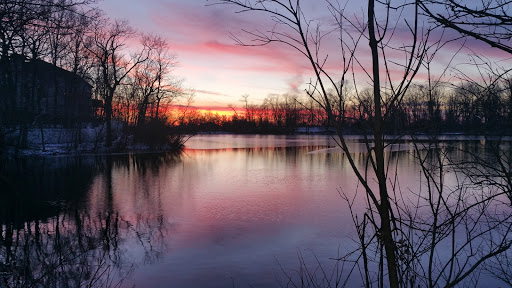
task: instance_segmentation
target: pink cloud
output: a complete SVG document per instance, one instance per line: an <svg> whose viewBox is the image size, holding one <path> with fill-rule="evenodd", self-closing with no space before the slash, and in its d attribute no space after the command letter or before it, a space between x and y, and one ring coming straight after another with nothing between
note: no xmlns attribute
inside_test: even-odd
<svg viewBox="0 0 512 288"><path fill-rule="evenodd" d="M173 1L155 0L159 5L151 5L150 17L153 22L168 39L182 63L190 73L190 78L212 81L205 84L206 89L197 89L197 93L210 98L229 96L212 90L221 91L237 82L233 78L241 79L246 74L249 82L254 75L261 75L262 79L266 77L280 77L284 83L288 84L290 91L296 91L310 79L303 75L312 75L312 70L306 58L298 52L284 45L274 44L258 47L246 47L237 45L230 37L230 32L250 42L251 36L243 33L241 29L252 31L257 27L264 31L273 23L267 17L257 13L248 13L236 14L232 6L221 5L206 7L207 1ZM338 34L332 33L322 44L321 59L329 55L325 68L330 74L340 78L343 67L340 52ZM368 40L362 38L356 53L363 67L353 64L358 83L367 83L369 80L364 71L371 71L371 63L369 55ZM442 74L443 63L448 63L455 52L461 46L462 41L456 41L445 46L435 59L437 72ZM402 20L393 32L391 46L412 45L412 40L410 32ZM495 59L506 55L497 50L490 53L488 45L479 41L467 40L467 45L476 53L485 53ZM334 23L325 12L321 10L316 2L307 2L309 6L307 11L320 16L316 19L326 24L322 29L329 30ZM394 50L387 50L388 60L394 60L401 64L405 62L405 53ZM391 65L392 81L399 80L404 69L398 65ZM452 31L446 30L442 37L448 40L459 36ZM431 33L431 40L440 39L442 30L438 29ZM421 82L426 79L426 74L421 70L416 79ZM349 27L345 27L356 37L356 29ZM218 80L227 81L222 83L211 84ZM467 54L469 50L460 53Z"/></svg>
<svg viewBox="0 0 512 288"><path fill-rule="evenodd" d="M246 71L248 67L253 67L255 72L259 71L266 72L291 72L296 74L304 69L304 59L295 51L284 45L269 45L258 47L246 47L238 45L230 37L230 32L245 39L250 43L251 37L241 31L242 28L252 31L255 22L259 28L267 26L274 23L265 17L260 19L258 13L244 14L236 14L231 6L221 5L207 7L189 2L185 3L162 3L163 8L151 13L153 21L172 38L172 46L178 55L186 55L190 58L201 58L219 62L221 58L229 69ZM239 65L242 61L244 65Z"/></svg>
<svg viewBox="0 0 512 288"><path fill-rule="evenodd" d="M185 41L192 42L202 39L224 39L228 38L227 31L234 28L247 27L250 23L242 17L235 14L233 9L221 9L204 5L197 2L190 1L184 2L171 2L159 1L162 3L156 7L160 9L151 11L151 18L161 29L169 31L171 35L177 35Z"/></svg>

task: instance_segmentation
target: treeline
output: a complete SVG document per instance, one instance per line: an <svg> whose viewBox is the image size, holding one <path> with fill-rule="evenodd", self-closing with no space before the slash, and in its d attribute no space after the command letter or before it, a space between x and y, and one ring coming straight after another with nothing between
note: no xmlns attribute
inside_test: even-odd
<svg viewBox="0 0 512 288"><path fill-rule="evenodd" d="M417 84L412 86L398 105L383 101L384 110L386 114L385 123L385 132L389 134L400 134L405 132L420 133L434 132L438 133L499 134L510 134L512 130L512 79L501 79L491 85L481 85L475 82L465 81L460 85L454 86L447 83L429 90L428 85ZM198 131L220 131L240 133L295 133L299 127L323 127L328 130L328 118L321 103L313 101L310 97L294 95L273 95L266 97L261 105L251 104L245 94L242 98L243 105L240 111L233 109L233 116L223 116L213 113L189 113L181 123ZM358 92L346 89L344 101L336 106L335 117L340 118L337 122L349 133L362 133L368 130L374 110L372 90L368 89ZM308 128L300 131L309 132Z"/></svg>
<svg viewBox="0 0 512 288"><path fill-rule="evenodd" d="M51 127L63 127L74 130L79 136L82 129L91 123L105 126L103 145L109 147L122 138L116 128L122 126L122 134L137 134L134 129L155 123L161 128L166 127L164 113L172 102L187 93L181 88L181 80L172 75L176 63L176 55L171 52L168 43L159 36L140 33L131 27L127 21L109 19L100 9L94 7L96 0L9 0L0 2L0 135L2 140L8 134L17 135L17 146L27 147L27 133L32 129L43 129ZM166 134L172 133L165 128L161 133ZM77 142L82 141L81 137L76 137ZM116 125L111 124L115 119Z"/></svg>
<svg viewBox="0 0 512 288"><path fill-rule="evenodd" d="M220 131L238 133L262 133L279 134L294 133L297 127L316 126L322 126L326 123L325 114L320 111L312 102L308 102L309 107L304 106L304 98L294 95L270 95L264 99L262 104L253 104L249 103L248 95L242 96L243 103L243 107L231 107L233 111L231 116L217 114L212 112L202 113L195 111L188 112L185 118L181 117L179 124L188 127L192 130L201 132Z"/></svg>

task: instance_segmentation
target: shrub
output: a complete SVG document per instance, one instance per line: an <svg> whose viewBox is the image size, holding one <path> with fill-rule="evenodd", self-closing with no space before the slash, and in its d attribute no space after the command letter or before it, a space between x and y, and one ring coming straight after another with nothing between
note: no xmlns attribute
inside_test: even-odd
<svg viewBox="0 0 512 288"><path fill-rule="evenodd" d="M175 128L168 125L166 119L162 117L163 118L152 118L147 122L143 124L137 126L133 128L134 143L136 143L148 145L151 148L167 148L174 149L178 150L183 148L186 137L186 135L180 131Z"/></svg>

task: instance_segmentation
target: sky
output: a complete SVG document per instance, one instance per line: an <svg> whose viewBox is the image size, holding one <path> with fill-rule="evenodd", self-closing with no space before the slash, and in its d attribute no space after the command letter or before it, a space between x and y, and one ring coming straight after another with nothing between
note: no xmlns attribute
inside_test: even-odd
<svg viewBox="0 0 512 288"><path fill-rule="evenodd" d="M218 109L226 109L228 105L238 106L242 104L240 100L242 95L248 94L250 102L259 103L269 94L283 94L295 89L304 81L300 75L304 65L298 55L291 54L265 47L244 47L237 45L230 37L230 33L240 32L240 28L246 20L241 16L226 10L226 7L207 6L208 2L201 0L148 0L144 1L134 0L102 0L99 6L111 18L127 19L131 25L139 31L161 35L169 41L172 50L177 56L179 65L175 72L176 76L184 78L184 87L195 90L194 106Z"/></svg>
<svg viewBox="0 0 512 288"><path fill-rule="evenodd" d="M274 44L256 47L239 46L230 36L235 35L250 42L243 30L265 29L273 24L265 15L250 13L236 13L236 8L224 5L210 5L212 0L101 0L98 5L111 19L127 19L132 26L141 32L160 35L170 43L171 49L177 56L179 65L173 74L184 79L184 88L195 90L194 106L201 109L226 110L228 105L242 106L241 95L249 94L249 103L260 104L269 95L274 94L301 93L312 76L307 60L297 52L283 45ZM467 55L474 52L488 51L489 47L475 41L466 41L466 48L456 54L460 47L460 42L448 44L438 53L432 66L436 73L440 75L455 54L455 62L462 63L456 68L460 71L468 71L463 64L472 61ZM305 0L303 8L308 13L307 17L322 23L322 32L330 31L330 25L334 24L333 19L321 0ZM341 61L337 39L338 35L328 34L322 45L326 52L321 57L328 56L328 67L335 75L339 75ZM363 12L360 1L349 1L344 7L350 19L361 19ZM407 29L398 23L393 36L394 41L401 41L408 46L410 41ZM362 66L369 64L369 52L367 40L362 39L358 47ZM491 58L506 66L511 64L500 59L508 57L499 51L490 53ZM358 81L364 86L369 80L360 69L355 69L355 74L361 74ZM458 77L452 69L445 76L448 81ZM398 52L390 55L403 62L404 54ZM426 80L426 71L421 71L417 77L418 81ZM446 31L443 39L457 36ZM396 66L398 76L401 70Z"/></svg>

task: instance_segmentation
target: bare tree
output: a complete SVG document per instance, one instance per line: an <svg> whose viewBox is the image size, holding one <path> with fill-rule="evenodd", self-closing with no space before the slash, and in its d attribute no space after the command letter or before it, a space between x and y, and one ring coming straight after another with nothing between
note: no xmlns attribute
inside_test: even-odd
<svg viewBox="0 0 512 288"><path fill-rule="evenodd" d="M3 124L12 126L19 125L19 137L18 145L27 146L27 132L31 125L40 125L42 144L44 148L44 138L42 125L51 119L46 112L42 100L43 96L38 90L36 76L42 71L37 71L37 61L43 60L52 63L54 70L63 58L63 52L66 46L67 39L77 23L70 22L71 17L85 16L90 9L90 5L95 3L95 0L65 0L45 1L36 0L32 1L1 1L0 6L0 69L1 73L0 82L0 108L2 116L0 120ZM55 107L57 102L57 89L54 89L53 101ZM58 86L55 78L53 82L54 87ZM67 115L52 115L56 117L62 117Z"/></svg>
<svg viewBox="0 0 512 288"><path fill-rule="evenodd" d="M162 37L146 35L143 38L144 45L148 47L151 52L147 60L141 65L135 69L134 82L140 93L140 100L137 121L138 125L144 125L146 114L151 101L154 102L154 112L155 118L159 118L160 105L164 99L175 98L179 95L179 80L173 79L171 73L173 69L177 64L175 55L169 52L169 45Z"/></svg>
<svg viewBox="0 0 512 288"><path fill-rule="evenodd" d="M112 103L117 89L131 72L138 66L148 60L152 47L148 46L143 43L143 48L139 51L130 55L129 51L127 51L126 42L137 34L134 29L130 27L126 21L116 20L112 22L105 20L96 22L92 29L90 36L87 40L85 47L91 58L93 58L98 71L97 80L97 84L100 88L101 97L104 99L104 104L106 127L106 147L112 147Z"/></svg>
<svg viewBox="0 0 512 288"><path fill-rule="evenodd" d="M346 15L343 7L334 2L326 1L326 5L336 23L334 31L338 36L339 49L336 53L342 60L341 73L336 77L327 69L325 64L331 55L321 52L321 42L331 31L322 30L321 25L307 18L300 1L258 1L218 0L218 4L231 4L240 8L239 12L261 12L271 17L276 24L267 32L257 31L245 31L253 37L253 42L257 45L267 45L275 42L287 45L302 54L308 61L315 76L311 81L308 95L326 112L329 124L336 129L340 146L345 153L354 172L364 188L371 207L376 210L379 218L374 224L384 249L387 262L387 273L390 287L399 287L399 280L397 252L394 230L395 221L387 185L388 180L384 153L385 149L384 136L385 131L384 122L387 116L399 106L410 84L420 67L427 48L425 40L428 36L428 29L421 35L418 16L418 4L413 2L409 5L395 7L388 1L382 2L368 1L366 19L355 19ZM373 112L368 115L372 133L370 141L366 142L369 154L367 160L378 183L377 189L371 186L367 171L362 171L355 163L345 139L344 124L347 119L344 108L339 106L345 103L344 85L351 69L358 66L363 69L371 82ZM406 10L414 16L406 19L412 45L394 47L406 55L406 63L397 65L402 71L402 78L397 82L392 80L390 69L394 62L387 57L393 32L397 27L389 16L393 10L399 10L402 14ZM364 64L356 56L356 51L362 38L370 45L371 64ZM386 80L390 86L385 89L381 82L381 71L386 71ZM376 16L376 11L383 11L384 21ZM247 44L242 40L235 38L242 46ZM329 93L329 87L333 88L333 93Z"/></svg>
<svg viewBox="0 0 512 288"><path fill-rule="evenodd" d="M432 28L420 12L424 6L421 1L368 1L364 17L348 13L348 8L335 1L324 2L336 24L324 30L319 16L308 16L304 1L269 1L216 0L216 4L232 5L238 8L237 13L260 13L269 17L274 22L268 28L248 29L243 30L251 39L246 41L239 36L232 36L239 45L256 46L278 43L292 48L309 62L313 76L306 91L311 99L326 112L329 125L336 129L338 144L343 151L364 192L368 206L363 219L353 218L358 231L360 247L356 262L363 260L363 278L368 288L373 281L368 273L374 260L378 273L377 282L381 287L388 283L389 287L441 286L452 287L463 282L476 280L483 264L507 251L509 247L510 216L499 217L489 207L498 203L503 194L491 187L469 185L462 180L447 184L446 177L457 177L446 172L454 168L446 163L452 163L448 148L440 146L436 130L425 146L419 144L424 140L413 138L415 153L425 180L419 191L411 191L418 198L411 200L402 195L398 173L392 162L393 158L387 152L401 135L389 138L384 135L395 130L389 123L406 114L404 100L418 72L423 68L429 76L427 85L416 89L424 94L425 116L429 121L441 119L441 90L430 74L430 67L434 57L443 47L442 35L433 39ZM358 166L345 136L346 125L350 120L362 124L367 153L363 157L364 167ZM326 52L321 44L327 42L333 34L338 42L337 50ZM399 29L408 32L406 44L394 37ZM350 78L354 86L355 96L348 95L344 87ZM349 116L345 105L350 99L354 99L354 112ZM438 256L444 245L450 246L450 255ZM369 88L361 89L361 80L356 78L362 78L370 84ZM335 58L337 69L328 68ZM456 241L457 235L466 235L464 240ZM393 57L393 52L405 56L399 59ZM363 41L369 45L369 51L362 46ZM356 75L355 69L361 69L361 73ZM354 114L359 114L358 119L352 119ZM372 61L365 61L368 54Z"/></svg>

